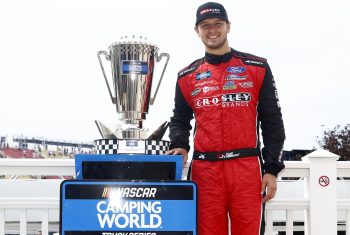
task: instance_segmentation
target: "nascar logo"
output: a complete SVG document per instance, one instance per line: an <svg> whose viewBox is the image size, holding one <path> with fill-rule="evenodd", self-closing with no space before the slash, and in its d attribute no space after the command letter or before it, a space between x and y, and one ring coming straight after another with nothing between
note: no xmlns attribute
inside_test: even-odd
<svg viewBox="0 0 350 235"><path fill-rule="evenodd" d="M211 77L211 72L209 71L205 72L197 74L196 75L196 80L200 80L205 79Z"/></svg>

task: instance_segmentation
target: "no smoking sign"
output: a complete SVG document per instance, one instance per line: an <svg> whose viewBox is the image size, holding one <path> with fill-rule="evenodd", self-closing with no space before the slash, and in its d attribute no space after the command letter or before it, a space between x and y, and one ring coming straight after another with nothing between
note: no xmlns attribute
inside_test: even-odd
<svg viewBox="0 0 350 235"><path fill-rule="evenodd" d="M330 181L329 177L325 176L321 176L319 179L319 184L323 187L327 187L329 185Z"/></svg>

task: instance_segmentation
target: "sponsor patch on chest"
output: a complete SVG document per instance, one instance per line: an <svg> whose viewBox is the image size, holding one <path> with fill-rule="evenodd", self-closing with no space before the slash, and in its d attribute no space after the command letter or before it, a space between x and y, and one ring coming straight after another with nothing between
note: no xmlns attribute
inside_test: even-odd
<svg viewBox="0 0 350 235"><path fill-rule="evenodd" d="M206 97L197 99L193 102L196 108L200 108L212 106L232 107L247 106L248 106L251 100L251 94L246 92L242 92L238 93L235 93L223 94L219 96Z"/></svg>
<svg viewBox="0 0 350 235"><path fill-rule="evenodd" d="M196 79L197 81L200 80L206 79L210 77L211 77L211 72L209 71L205 71L207 72L197 73L196 75Z"/></svg>

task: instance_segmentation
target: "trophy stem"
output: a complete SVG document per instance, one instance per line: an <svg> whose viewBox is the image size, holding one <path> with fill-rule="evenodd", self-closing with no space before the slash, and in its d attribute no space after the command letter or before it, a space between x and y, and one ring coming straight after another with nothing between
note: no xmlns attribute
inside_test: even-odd
<svg viewBox="0 0 350 235"><path fill-rule="evenodd" d="M142 112L128 111L130 112L119 112L118 115L119 120L123 121L130 120L130 121L133 120L138 121L147 119L146 118L146 113Z"/></svg>

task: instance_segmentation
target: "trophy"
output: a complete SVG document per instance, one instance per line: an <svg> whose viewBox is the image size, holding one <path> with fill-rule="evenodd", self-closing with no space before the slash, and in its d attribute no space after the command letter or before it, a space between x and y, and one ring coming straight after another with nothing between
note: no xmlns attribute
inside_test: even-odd
<svg viewBox="0 0 350 235"><path fill-rule="evenodd" d="M168 150L170 142L161 140L168 126L167 122L163 123L155 132L150 135L148 133L148 129L143 126L143 122L146 118L149 108L154 102L164 75L170 56L168 53L158 53L158 47L153 44L148 43L144 37L137 38L133 37L131 38L126 37L108 46L109 52L101 50L97 54L104 78L112 103L115 104L117 113L121 124L116 130L112 130L99 121L95 121L99 131L103 139L95 140L95 144L97 149L97 153L104 154L130 153L161 154ZM153 75L155 64L161 61L163 57L166 59L159 81L153 96L151 98ZM112 80L113 86L110 86L102 61L103 56L111 64Z"/></svg>

